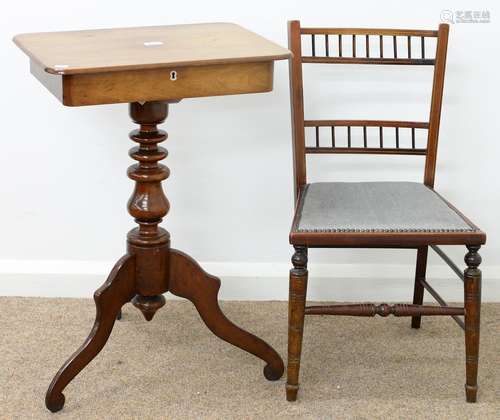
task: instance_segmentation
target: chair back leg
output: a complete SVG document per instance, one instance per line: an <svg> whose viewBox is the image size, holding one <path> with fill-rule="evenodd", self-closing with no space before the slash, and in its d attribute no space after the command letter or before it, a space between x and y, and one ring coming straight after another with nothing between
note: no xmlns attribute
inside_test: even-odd
<svg viewBox="0 0 500 420"><path fill-rule="evenodd" d="M293 269L290 270L289 299L288 340L288 357L287 374L286 395L287 401L296 401L299 385L298 381L299 377L300 364L306 299L308 274L307 267L307 247L296 246L294 255L292 257Z"/></svg>
<svg viewBox="0 0 500 420"><path fill-rule="evenodd" d="M421 280L425 280L426 274L427 259L428 251L428 247L424 246L417 249L417 255L416 266L413 301L413 304L422 305L423 301L424 291L424 287L421 282ZM420 328L421 324L421 316L413 316L411 322L411 327L416 329Z"/></svg>

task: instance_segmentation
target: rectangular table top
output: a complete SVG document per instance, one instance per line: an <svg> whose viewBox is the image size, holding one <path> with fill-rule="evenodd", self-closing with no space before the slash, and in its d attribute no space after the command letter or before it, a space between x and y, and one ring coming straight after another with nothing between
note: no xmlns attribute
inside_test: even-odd
<svg viewBox="0 0 500 420"><path fill-rule="evenodd" d="M14 37L14 42L37 64L48 73L62 75L71 75L89 73L105 73L115 71L147 69L170 67L257 62L278 60L288 58L290 54L288 50L238 25L230 23L206 23L195 24L90 30L21 34Z"/></svg>

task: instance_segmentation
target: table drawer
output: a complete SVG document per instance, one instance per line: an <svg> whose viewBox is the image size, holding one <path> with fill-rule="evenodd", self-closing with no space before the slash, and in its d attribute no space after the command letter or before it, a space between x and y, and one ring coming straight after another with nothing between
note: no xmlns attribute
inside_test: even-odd
<svg viewBox="0 0 500 420"><path fill-rule="evenodd" d="M166 67L148 69L62 75L48 73L35 62L31 60L31 73L66 106L75 106L162 100L176 100L187 98L265 92L271 91L273 87L273 61L269 61L213 65L194 66Z"/></svg>

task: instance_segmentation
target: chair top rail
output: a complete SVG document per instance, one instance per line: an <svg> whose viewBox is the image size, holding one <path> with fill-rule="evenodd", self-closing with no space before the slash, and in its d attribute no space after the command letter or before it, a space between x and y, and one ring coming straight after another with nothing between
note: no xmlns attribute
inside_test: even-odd
<svg viewBox="0 0 500 420"><path fill-rule="evenodd" d="M432 30L421 30L399 29L386 29L364 28L300 28L300 33L303 34L337 35L371 35L394 36L404 36L427 37L438 37L438 31Z"/></svg>

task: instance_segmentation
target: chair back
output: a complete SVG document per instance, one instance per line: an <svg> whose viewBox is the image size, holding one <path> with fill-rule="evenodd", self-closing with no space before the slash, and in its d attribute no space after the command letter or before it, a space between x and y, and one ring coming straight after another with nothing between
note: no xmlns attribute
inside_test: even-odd
<svg viewBox="0 0 500 420"><path fill-rule="evenodd" d="M449 25L441 24L437 30L368 29L350 28L302 28L299 21L289 21L288 26L288 36L289 48L293 55L289 61L293 142L295 196L296 200L301 188L306 182L306 154L331 153L412 155L425 155L424 184L434 187L438 139L446 59ZM345 120L304 120L304 109L302 67L303 63L360 64L385 65L425 65L434 66L434 73L429 117L429 121ZM378 127L378 137L376 145L368 144L367 127ZM416 130L427 130L426 146L418 148L416 142ZM351 137L351 130L362 130L363 144L354 146ZM384 132L389 129L395 130L395 146L384 142ZM306 130L310 130L314 133L315 143L306 145ZM310 45L310 55L302 55L302 44L309 38ZM324 130L328 130L328 144L320 144L320 133ZM436 44L434 57L429 57L429 45L433 39ZM343 142L339 141L338 129L346 130L347 138ZM407 145L403 146L400 137L403 133L410 137ZM343 48L344 40L347 36L351 42L349 49ZM415 49L411 45L419 44L419 54L415 57ZM387 48L387 38L392 39L392 48ZM401 49L401 37L405 40L406 49ZM363 42L364 50L362 56L358 53ZM374 54L375 46L378 51Z"/></svg>

